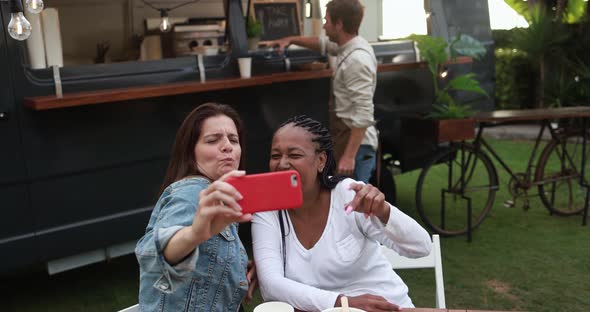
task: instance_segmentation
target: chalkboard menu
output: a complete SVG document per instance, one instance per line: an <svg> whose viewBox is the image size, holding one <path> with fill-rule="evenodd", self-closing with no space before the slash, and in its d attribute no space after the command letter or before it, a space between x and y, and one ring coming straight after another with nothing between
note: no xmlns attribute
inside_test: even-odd
<svg viewBox="0 0 590 312"><path fill-rule="evenodd" d="M255 18L258 21L262 24L262 29L261 40L264 41L273 40L288 36L299 36L301 33L301 28L299 14L299 8L297 0L261 0L257 1L255 0L252 5Z"/></svg>

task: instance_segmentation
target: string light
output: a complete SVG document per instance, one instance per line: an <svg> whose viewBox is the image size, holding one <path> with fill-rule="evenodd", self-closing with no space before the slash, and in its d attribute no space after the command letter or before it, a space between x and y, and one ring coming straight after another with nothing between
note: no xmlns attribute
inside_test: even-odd
<svg viewBox="0 0 590 312"><path fill-rule="evenodd" d="M173 7L169 8L159 8L153 5L145 0L142 0L143 3L151 8L160 12L161 22L159 27L161 32L167 32L171 30L173 25L171 23L168 14L168 12L186 5L198 2L200 0L194 0L185 2Z"/></svg>
<svg viewBox="0 0 590 312"><path fill-rule="evenodd" d="M26 40L31 34L32 27L29 21L24 17L23 12L22 3L18 0L14 0L11 4L11 18L7 28L10 36L15 39L21 41Z"/></svg>
<svg viewBox="0 0 590 312"><path fill-rule="evenodd" d="M312 4L311 0L307 0L305 4L305 17L307 18L311 18L312 16Z"/></svg>
<svg viewBox="0 0 590 312"><path fill-rule="evenodd" d="M39 14L44 8L44 2L41 0L26 0L26 5L25 5L28 12L35 14Z"/></svg>
<svg viewBox="0 0 590 312"><path fill-rule="evenodd" d="M165 9L161 9L160 11L160 15L162 19L162 20L159 27L161 32L167 32L171 30L171 26L168 15L168 11Z"/></svg>

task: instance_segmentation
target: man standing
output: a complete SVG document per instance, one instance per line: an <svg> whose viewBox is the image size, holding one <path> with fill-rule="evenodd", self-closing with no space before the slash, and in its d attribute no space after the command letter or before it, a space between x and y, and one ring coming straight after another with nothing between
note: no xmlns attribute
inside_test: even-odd
<svg viewBox="0 0 590 312"><path fill-rule="evenodd" d="M294 44L336 56L336 64L332 80L332 87L329 106L330 114L330 129L334 143L335 156L338 162L337 170L339 174L351 176L356 180L368 182L375 165L376 150L378 142L373 113L374 109L373 97L377 81L377 62L372 48L366 40L357 34L364 14L364 8L359 0L331 0L327 5L324 29L329 41L324 37L287 37L271 42L281 51L290 44Z"/></svg>

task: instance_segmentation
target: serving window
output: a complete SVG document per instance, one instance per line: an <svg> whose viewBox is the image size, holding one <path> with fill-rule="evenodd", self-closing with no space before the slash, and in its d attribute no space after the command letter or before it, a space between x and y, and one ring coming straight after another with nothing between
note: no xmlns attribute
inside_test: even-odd
<svg viewBox="0 0 590 312"><path fill-rule="evenodd" d="M28 62L34 70L54 65L65 66L150 60L196 55L200 53L210 55L227 52L226 26L223 0L200 0L167 12L170 32L160 32L161 11L155 9L169 9L188 2L185 0L45 0L46 9L40 14L27 14L33 25L33 32L30 38L25 41Z"/></svg>

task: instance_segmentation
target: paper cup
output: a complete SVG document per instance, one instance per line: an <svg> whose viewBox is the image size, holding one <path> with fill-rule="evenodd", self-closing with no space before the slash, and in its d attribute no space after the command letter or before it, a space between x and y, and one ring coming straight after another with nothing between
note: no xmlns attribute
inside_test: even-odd
<svg viewBox="0 0 590 312"><path fill-rule="evenodd" d="M259 305L254 308L253 312L294 312L294 308L290 305L286 303L282 302L274 301L276 302L266 302Z"/></svg>
<svg viewBox="0 0 590 312"><path fill-rule="evenodd" d="M241 58L238 58L238 62L240 74L241 78L250 78L251 76L251 65L252 61L251 57L245 57Z"/></svg>
<svg viewBox="0 0 590 312"><path fill-rule="evenodd" d="M341 307L337 307L335 308L331 308L321 311L322 312L339 312L343 311ZM349 311L352 312L365 312L367 311L355 308L349 307Z"/></svg>

